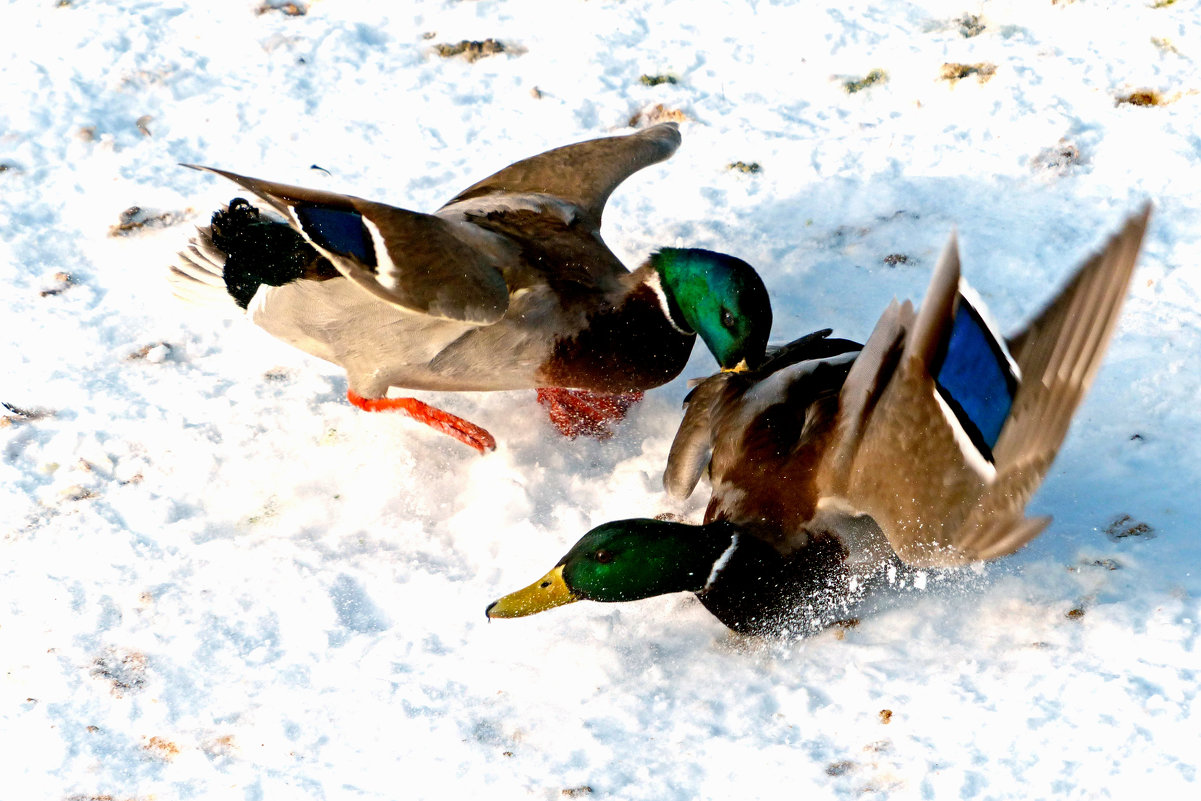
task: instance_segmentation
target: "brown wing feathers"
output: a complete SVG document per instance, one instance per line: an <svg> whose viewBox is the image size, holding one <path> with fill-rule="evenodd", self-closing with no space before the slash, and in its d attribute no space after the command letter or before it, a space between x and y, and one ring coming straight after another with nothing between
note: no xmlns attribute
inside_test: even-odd
<svg viewBox="0 0 1201 801"><path fill-rule="evenodd" d="M454 197L446 206L490 194L538 193L553 196L574 205L586 214L594 227L599 227L603 208L612 191L634 172L670 157L680 145L681 137L675 123L663 123L631 135L602 138L560 147L515 163L473 185Z"/></svg>
<svg viewBox="0 0 1201 801"><path fill-rule="evenodd" d="M396 306L429 315L479 324L493 323L503 315L508 305L508 288L492 259L457 235L450 223L434 216L405 210L351 196L266 181L208 167L184 165L221 175L256 195L282 215L329 259L346 278L377 298ZM322 238L308 214L329 214L330 210L350 218L342 224L354 223L355 247L338 247ZM379 233L378 239L371 233L371 226Z"/></svg>
<svg viewBox="0 0 1201 801"><path fill-rule="evenodd" d="M1009 420L1002 430L994 451L998 475L965 522L958 548L971 558L986 559L1011 553L1039 534L1050 518L1024 519L1024 507L1046 474L1067 433L1073 415L1098 370L1127 293L1150 212L1149 204L1108 241L1105 247L1082 266L1056 298L1010 342L1010 349L1022 375Z"/></svg>
<svg viewBox="0 0 1201 801"><path fill-rule="evenodd" d="M726 405L749 403L760 394L750 389L734 398L719 394L719 383L698 386L672 448L665 483L673 494L688 495L707 462L711 446L724 455L713 460L715 495L711 504L749 519L797 494L814 493L810 501L829 500L831 510L873 516L897 556L915 567L948 566L1011 554L1043 530L1050 518L1025 518L1025 506L1041 483L1067 433L1071 418L1097 371L1127 292L1150 210L1144 209L1078 270L1065 287L1031 323L1010 341L1010 354L1020 372L1020 382L989 459L957 425L957 417L940 398L932 372L945 351L960 290L959 261L954 235L939 262L920 310L893 302L841 384L838 420L789 434L799 444L793 453L819 465L819 485L807 488L783 476L794 466L757 485L748 484L744 462L769 462L771 443L754 443L749 435L767 419L748 407L733 415ZM806 540L806 524L776 519L778 532L768 532L767 539ZM806 414L813 397L787 401L792 414ZM744 449L732 463L728 450L735 441ZM715 402L724 398L721 414L710 413ZM780 373L759 378L760 382L780 379Z"/></svg>
<svg viewBox="0 0 1201 801"><path fill-rule="evenodd" d="M1022 373L1022 381L1015 399L1013 415L1002 431L994 452L999 466L1018 460L1024 454L1057 449L1065 436L1073 414L1094 377L1116 325L1129 285L1150 212L1149 205L1082 266L1060 294L1010 342L1010 350Z"/></svg>

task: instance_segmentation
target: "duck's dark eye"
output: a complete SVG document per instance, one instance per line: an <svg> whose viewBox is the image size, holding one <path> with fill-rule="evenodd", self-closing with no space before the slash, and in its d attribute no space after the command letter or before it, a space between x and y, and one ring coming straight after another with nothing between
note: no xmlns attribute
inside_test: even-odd
<svg viewBox="0 0 1201 801"><path fill-rule="evenodd" d="M596 561L602 564L607 564L611 562L613 558L612 553L604 549L596 551L594 557Z"/></svg>
<svg viewBox="0 0 1201 801"><path fill-rule="evenodd" d="M546 588L550 586L552 584L549 580L543 582L539 585L541 589L542 588Z"/></svg>
<svg viewBox="0 0 1201 801"><path fill-rule="evenodd" d="M732 329L735 325L735 318L732 312L727 309L722 309L720 318L723 326L728 329Z"/></svg>

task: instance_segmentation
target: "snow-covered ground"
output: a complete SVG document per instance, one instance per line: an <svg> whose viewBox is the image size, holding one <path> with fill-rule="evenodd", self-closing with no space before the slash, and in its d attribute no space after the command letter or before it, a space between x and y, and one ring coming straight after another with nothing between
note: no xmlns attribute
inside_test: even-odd
<svg viewBox="0 0 1201 801"><path fill-rule="evenodd" d="M309 13L257 12L260 0L0 0L0 281L4 288L0 400L31 415L0 409L0 799L269 799L596 798L631 799L835 798L1112 799L1197 797L1200 756L1201 438L1201 19L1193 2L709 0L295 1ZM191 161L430 210L487 173L552 146L621 131L654 110L683 118L681 151L622 185L606 211L605 239L631 267L659 244L723 249L757 265L774 297L777 342L823 326L862 339L889 298L918 296L951 227L958 226L967 274L1005 327L1015 327L1122 217L1149 197L1157 206L1132 295L1107 361L1032 511L1056 516L1043 538L982 574L895 599L856 626L785 645L733 638L688 596L617 606L582 604L519 621L484 622L485 603L538 577L593 523L669 510L698 517L705 494L673 507L658 484L686 383L715 366L700 347L682 377L649 395L610 442L560 439L529 392L431 398L493 431L500 447L486 458L404 419L351 409L339 370L289 349L248 324L174 303L162 278L175 250L233 191L228 183L175 166ZM494 38L507 52L476 59L439 57L436 45Z"/></svg>

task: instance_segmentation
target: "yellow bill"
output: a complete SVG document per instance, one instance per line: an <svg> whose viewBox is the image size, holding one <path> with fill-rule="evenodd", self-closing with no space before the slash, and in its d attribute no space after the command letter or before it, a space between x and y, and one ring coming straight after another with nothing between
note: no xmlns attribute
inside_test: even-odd
<svg viewBox="0 0 1201 801"><path fill-rule="evenodd" d="M721 372L734 373L749 371L749 366L745 358L733 367L727 368L722 368Z"/></svg>
<svg viewBox="0 0 1201 801"><path fill-rule="evenodd" d="M486 612L487 618L514 618L530 615L580 600L567 586L562 576L563 566L559 564L541 579L523 589L504 596L488 606Z"/></svg>

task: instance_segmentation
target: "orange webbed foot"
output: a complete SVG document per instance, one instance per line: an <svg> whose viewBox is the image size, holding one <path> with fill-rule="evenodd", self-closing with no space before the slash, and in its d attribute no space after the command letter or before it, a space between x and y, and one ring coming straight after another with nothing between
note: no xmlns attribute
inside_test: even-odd
<svg viewBox="0 0 1201 801"><path fill-rule="evenodd" d="M495 439L488 431L455 415L424 403L414 398L366 398L357 394L352 390L348 390L347 397L351 404L365 411L373 412L388 411L400 412L475 449L481 454L496 448Z"/></svg>
<svg viewBox="0 0 1201 801"><path fill-rule="evenodd" d="M640 391L615 394L596 393L585 390L577 390L561 388L538 388L537 393L538 402L547 408L549 420L563 435L572 438L583 435L603 440L613 436L608 424L623 420L633 404L641 400L644 393Z"/></svg>

